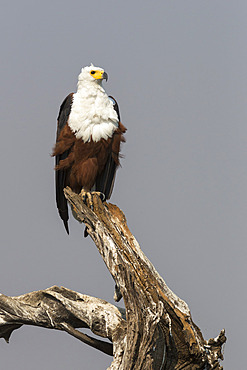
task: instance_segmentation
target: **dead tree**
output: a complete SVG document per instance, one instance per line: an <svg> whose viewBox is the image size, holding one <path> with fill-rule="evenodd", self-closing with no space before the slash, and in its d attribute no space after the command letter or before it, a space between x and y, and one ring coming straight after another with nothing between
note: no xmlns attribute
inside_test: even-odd
<svg viewBox="0 0 247 370"><path fill-rule="evenodd" d="M124 214L117 206L102 202L97 195L93 196L93 211L83 203L80 197L67 188L65 194L79 220L86 225L87 231L95 243L108 269L116 283L115 300L124 299L125 310L120 309L104 300L84 295L65 288L56 286L43 290L16 297L10 297L0 294L0 337L8 341L13 331L25 324L38 326L65 331L85 343L109 355L113 356L113 360L109 369L136 369L166 369L222 369L219 360L223 360L222 347L226 340L224 330L214 339L205 340L199 328L194 324L187 304L173 293L168 287L150 262L142 252L138 243L128 228ZM104 338L108 338L110 342L93 338L78 330L78 328L89 328L95 334Z"/></svg>

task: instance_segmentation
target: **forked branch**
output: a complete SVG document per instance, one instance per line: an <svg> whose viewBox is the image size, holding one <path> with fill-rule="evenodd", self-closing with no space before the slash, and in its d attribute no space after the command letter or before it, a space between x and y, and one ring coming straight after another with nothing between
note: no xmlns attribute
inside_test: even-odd
<svg viewBox="0 0 247 370"><path fill-rule="evenodd" d="M124 214L118 207L111 204L103 203L97 195L93 195L93 211L84 204L80 196L65 188L65 195L70 203L77 218L86 225L88 233L95 243L108 269L116 283L118 293L117 298L123 297L126 311L126 318L121 315L120 310L113 305L102 300L71 291L65 288L53 287L42 291L30 293L19 297L8 297L0 294L0 336L8 340L12 332L24 324L40 326L65 331L80 340L108 354L113 354L113 361L109 369L113 370L140 369L170 369L185 369L189 370L204 369L222 369L219 360L223 359L221 348L226 339L223 329L217 338L205 341L199 328L193 323L189 309L186 303L175 295L167 286L154 267L142 252L138 243L128 228ZM75 328L89 328L94 333L102 337L109 339L111 343L89 337Z"/></svg>
<svg viewBox="0 0 247 370"><path fill-rule="evenodd" d="M193 323L189 309L186 303L175 295L170 289L141 250L139 244L129 230L123 213L118 207L111 204L103 203L97 195L93 196L94 212L85 206L80 197L66 187L65 194L79 220L85 224L88 232L95 243L124 300L126 311L126 337L121 349L123 354L120 367L114 367L114 360L111 366L111 369L209 369L222 369L219 362L223 357L221 351L222 344L227 340L223 329L217 338L205 341L199 328Z"/></svg>

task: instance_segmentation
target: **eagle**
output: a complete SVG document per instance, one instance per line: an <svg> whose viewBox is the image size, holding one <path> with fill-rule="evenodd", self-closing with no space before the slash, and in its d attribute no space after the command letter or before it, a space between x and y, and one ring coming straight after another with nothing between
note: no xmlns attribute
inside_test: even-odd
<svg viewBox="0 0 247 370"><path fill-rule="evenodd" d="M117 102L112 96L108 96L102 85L104 78L107 82L108 76L104 69L92 65L82 68L78 78L77 91L68 95L61 104L57 120L57 131L56 142L52 154L55 158L55 174L56 202L59 214L64 224L66 230L69 235L68 219L69 219L67 200L64 195L63 189L68 186L75 192L81 195L84 201L91 198L91 192L95 191L101 194L104 200L109 199L111 195L115 179L116 171L119 165L120 149L121 142L125 141L124 136L126 129L120 121L120 117L119 108Z"/></svg>

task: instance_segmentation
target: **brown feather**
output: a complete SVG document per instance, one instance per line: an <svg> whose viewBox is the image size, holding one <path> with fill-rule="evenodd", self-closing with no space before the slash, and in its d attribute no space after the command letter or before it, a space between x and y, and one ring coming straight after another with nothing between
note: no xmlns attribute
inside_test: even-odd
<svg viewBox="0 0 247 370"><path fill-rule="evenodd" d="M103 139L97 142L92 141L85 143L80 139L77 139L71 130L67 123L61 131L54 149L53 152L53 157L63 153L70 148L70 153L66 159L60 160L58 164L55 168L55 170L62 170L70 168L70 171L67 180L66 186L70 186L72 190L78 193L80 192L82 188L88 191L92 188L96 181L97 176L102 172L110 155L111 155L117 166L119 165L119 158L120 144L124 141L123 134L127 129L120 123L112 138L108 138L107 140Z"/></svg>

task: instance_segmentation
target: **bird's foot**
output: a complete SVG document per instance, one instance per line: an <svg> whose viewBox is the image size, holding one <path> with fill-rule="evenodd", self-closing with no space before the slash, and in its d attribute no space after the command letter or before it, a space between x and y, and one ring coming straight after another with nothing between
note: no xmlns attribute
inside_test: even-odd
<svg viewBox="0 0 247 370"><path fill-rule="evenodd" d="M92 211L94 210L93 199L93 195L98 195L103 202L105 199L105 195L103 193L95 191L91 192L87 191L86 192L83 188L80 193L80 195L84 203L85 204L89 207L90 207Z"/></svg>
<svg viewBox="0 0 247 370"><path fill-rule="evenodd" d="M85 203L85 205L88 197L89 192L88 192L83 189L82 189L79 195L81 196L83 203Z"/></svg>
<svg viewBox="0 0 247 370"><path fill-rule="evenodd" d="M99 196L102 202L106 200L105 194L101 192L95 191L91 192L92 196L93 195L95 194Z"/></svg>

